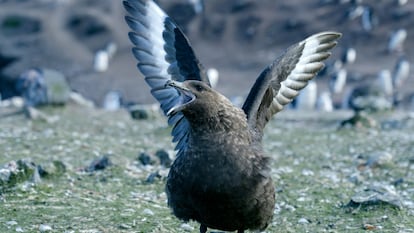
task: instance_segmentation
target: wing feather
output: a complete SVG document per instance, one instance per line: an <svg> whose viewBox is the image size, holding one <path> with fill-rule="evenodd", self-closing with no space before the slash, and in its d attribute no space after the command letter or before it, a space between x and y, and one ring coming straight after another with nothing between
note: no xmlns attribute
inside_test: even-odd
<svg viewBox="0 0 414 233"><path fill-rule="evenodd" d="M337 44L337 40L342 34L334 32L323 32L311 36L287 49L283 54L265 69L257 79L248 96L243 106L243 109L247 116L249 124L255 131L257 136L256 140L260 140L263 134L263 129L271 117L278 112L282 110L284 106L290 103L308 83L324 66L323 61L327 59L331 54L329 51Z"/></svg>
<svg viewBox="0 0 414 233"><path fill-rule="evenodd" d="M127 24L132 31L128 34L130 40L134 46L132 50L134 56L138 61L137 67L144 77L146 82L150 86L152 95L157 99L160 104L162 110L166 113L180 101L180 93L175 89L164 85L170 80L183 81L189 79L193 79L209 83L204 69L196 57L186 37L169 16L151 0L125 0L123 3L126 10L129 14L125 18ZM181 113L177 113L169 116L168 123L173 126L172 133L173 141L177 142L176 149L180 151L186 148L189 132L189 125L187 121Z"/></svg>

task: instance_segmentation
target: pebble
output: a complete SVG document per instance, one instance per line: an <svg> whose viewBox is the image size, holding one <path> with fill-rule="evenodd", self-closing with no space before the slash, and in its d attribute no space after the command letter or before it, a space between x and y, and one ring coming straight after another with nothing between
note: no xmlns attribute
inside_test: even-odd
<svg viewBox="0 0 414 233"><path fill-rule="evenodd" d="M358 172L359 173L355 173L351 174L348 178L348 181L354 184L360 184L364 181L364 177Z"/></svg>
<svg viewBox="0 0 414 233"><path fill-rule="evenodd" d="M121 229L131 229L131 226L127 224L120 224L119 227Z"/></svg>
<svg viewBox="0 0 414 233"><path fill-rule="evenodd" d="M43 165L39 165L37 166L40 177L46 177L56 175L60 175L66 172L67 169L65 164L61 161L57 160L54 161Z"/></svg>
<svg viewBox="0 0 414 233"><path fill-rule="evenodd" d="M298 221L299 224L309 224L310 223L308 219L304 218L300 218Z"/></svg>
<svg viewBox="0 0 414 233"><path fill-rule="evenodd" d="M194 229L195 228L190 225L186 223L182 223L184 224L181 224L180 228L184 230L185 231L186 231L190 232L194 230Z"/></svg>
<svg viewBox="0 0 414 233"><path fill-rule="evenodd" d="M296 209L293 205L285 204L284 208L289 211L292 212L296 211Z"/></svg>
<svg viewBox="0 0 414 233"><path fill-rule="evenodd" d="M16 227L15 231L18 232L24 232L24 230L20 227Z"/></svg>
<svg viewBox="0 0 414 233"><path fill-rule="evenodd" d="M139 162L143 165L147 165L154 164L154 162L149 154L145 152L143 152L139 154L138 158Z"/></svg>
<svg viewBox="0 0 414 233"><path fill-rule="evenodd" d="M42 232L47 232L52 231L52 227L48 225L44 224L41 224L39 227L39 231Z"/></svg>
<svg viewBox="0 0 414 233"><path fill-rule="evenodd" d="M11 220L13 221L10 221L6 222L6 225L11 226L19 224L16 222L18 221Z"/></svg>
<svg viewBox="0 0 414 233"><path fill-rule="evenodd" d="M307 169L303 170L302 171L302 175L307 176L314 176L314 172L310 170L305 170Z"/></svg>
<svg viewBox="0 0 414 233"><path fill-rule="evenodd" d="M399 194L398 194L393 186L381 184L376 184L366 188L362 191L355 193L347 205L349 207L358 207L358 208L362 205L368 206L369 205L379 205L388 204L392 206L396 207L400 209L403 207L403 201Z"/></svg>
<svg viewBox="0 0 414 233"><path fill-rule="evenodd" d="M154 183L156 179L160 179L161 177L161 176L158 171L157 171L150 173L147 177L145 181L146 183L150 184Z"/></svg>
<svg viewBox="0 0 414 233"><path fill-rule="evenodd" d="M162 149L157 151L156 150L155 156L159 158L160 162L161 165L166 167L170 167L172 162L172 161L169 156L168 152Z"/></svg>
<svg viewBox="0 0 414 233"><path fill-rule="evenodd" d="M406 207L408 209L414 210L414 201L406 200L403 202L404 207Z"/></svg>
<svg viewBox="0 0 414 233"><path fill-rule="evenodd" d="M280 205L276 204L275 205L274 212L273 210L274 215L277 215L281 213L282 211L282 207Z"/></svg>
<svg viewBox="0 0 414 233"><path fill-rule="evenodd" d="M305 197L300 197L296 200L299 202L302 202L309 201L309 198Z"/></svg>
<svg viewBox="0 0 414 233"><path fill-rule="evenodd" d="M378 151L380 152L376 152L370 155L366 162L366 164L367 166L372 168L377 167L382 167L388 164L391 164L393 159L393 155L391 153L383 151Z"/></svg>
<svg viewBox="0 0 414 233"><path fill-rule="evenodd" d="M150 116L149 109L142 105L133 105L128 107L128 111L129 111L132 118L133 119L140 120L144 120L149 118Z"/></svg>
<svg viewBox="0 0 414 233"><path fill-rule="evenodd" d="M152 210L148 209L144 209L143 212L144 215L153 216L154 214L154 212Z"/></svg>
<svg viewBox="0 0 414 233"><path fill-rule="evenodd" d="M105 155L97 158L92 161L89 166L88 165L85 169L86 172L93 172L99 170L103 170L107 168L108 166L112 164L108 156L106 155Z"/></svg>
<svg viewBox="0 0 414 233"><path fill-rule="evenodd" d="M377 227L371 224L364 224L363 227L364 230L369 230L370 231L378 229L377 228Z"/></svg>

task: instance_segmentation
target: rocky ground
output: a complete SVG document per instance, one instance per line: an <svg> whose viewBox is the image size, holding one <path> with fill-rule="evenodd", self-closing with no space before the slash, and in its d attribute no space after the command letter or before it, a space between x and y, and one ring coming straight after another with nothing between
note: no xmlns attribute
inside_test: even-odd
<svg viewBox="0 0 414 233"><path fill-rule="evenodd" d="M262 0L258 1L240 0L219 1L215 0L205 1L205 13L193 16L175 5L185 0L159 0L161 6L183 26L195 50L205 67L216 67L220 72L221 77L218 89L230 97L247 95L249 89L261 70L290 45L303 39L313 33L326 30L335 30L343 33L343 37L333 55L332 61L340 56L343 49L350 46L355 48L358 53L356 63L347 67L352 85L364 82L370 83L381 69L393 69L398 58L403 54L411 61L414 59L412 41L414 3L410 1L402 6L398 6L395 0L371 0L363 1L362 6L372 8L375 20L374 28L368 31L363 29L360 16L350 20L348 14L355 8L346 1L330 1L312 0L303 2L299 0L285 1ZM153 101L144 82L137 72L130 50L131 46L127 38L127 29L123 19L125 13L121 5L121 1L101 0L73 1L69 0L53 1L49 0L21 1L2 0L0 4L0 57L14 58L18 59L7 66L3 63L1 80L14 78L30 67L52 68L64 73L67 77L73 89L100 104L105 94L111 90L119 90L128 101L149 103ZM107 71L102 73L94 71L92 67L94 54L105 47L113 41L119 49L111 60ZM403 51L389 54L385 53L390 34L401 28L405 28L408 32ZM413 78L410 74L410 79L401 91L409 98L412 93ZM326 89L327 78L319 78L320 90Z"/></svg>
<svg viewBox="0 0 414 233"><path fill-rule="evenodd" d="M28 120L20 108L8 107L0 102L0 232L141 232L146 233L197 232L197 223L183 223L174 218L167 206L164 186L169 164L174 157L169 128L164 117L155 110L137 112L144 120L134 121L125 110L109 112L90 107L68 104L64 107L45 107L37 119ZM351 116L352 112L336 111L331 113L284 111L272 120L266 129L263 146L272 159L272 176L278 191L273 222L265 232L362 232L373 230L380 232L414 232L414 156L414 115L408 111L391 111L374 114L358 127L345 127L338 131L339 123ZM343 32L343 36L331 60L339 58L343 49L349 46L356 47L357 62L347 67L352 85L373 81L378 71L385 68L392 69L398 57L404 54L413 61L412 35L414 3L410 1L404 6L397 6L393 0L366 0L363 4L373 7L378 23L372 31L362 29L360 18L350 20L344 19L351 8L351 3L328 3L337 1L273 1L207 0L205 14L197 16L186 25L182 23L200 59L206 67L216 67L221 73L218 89L230 97L246 95L260 70L291 44L319 31L332 30ZM72 1L68 0L0 0L0 90L12 91L7 85L21 73L31 67L49 68L64 73L72 89L100 104L105 93L111 90L119 90L128 101L152 103L153 99L135 67L136 62L131 55L121 1L101 0ZM93 71L93 59L96 52L112 42L119 48L104 73ZM402 52L385 53L389 35L398 28L407 28L408 36ZM160 4L179 21L183 13L174 7L176 1L160 0ZM410 74L410 78L402 90L408 97L412 92L413 78ZM326 89L327 77L318 77L319 86Z"/></svg>
<svg viewBox="0 0 414 233"><path fill-rule="evenodd" d="M0 135L0 232L140 232L144 233L199 232L196 222L183 223L174 218L167 206L164 186L169 164L174 157L173 147L165 119L154 111L147 120L133 121L126 112L106 112L96 109L69 105L64 108L48 108L42 110L58 119L51 124L40 120L28 121L22 114L5 116L5 111L10 109L1 108ZM310 112L285 111L274 118L267 127L263 144L266 151L272 159L272 175L277 191L273 222L265 232L363 232L371 230L378 232L414 232L414 174L413 139L414 115L402 112L388 112L372 116L378 122L374 128L345 128L338 130L339 122L350 116L351 112L336 112L325 114Z"/></svg>

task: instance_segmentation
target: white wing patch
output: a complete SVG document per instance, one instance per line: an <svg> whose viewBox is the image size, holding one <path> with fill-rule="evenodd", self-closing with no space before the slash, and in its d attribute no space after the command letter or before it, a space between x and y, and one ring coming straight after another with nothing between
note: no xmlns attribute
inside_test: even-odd
<svg viewBox="0 0 414 233"><path fill-rule="evenodd" d="M329 50L335 46L337 37L333 37L331 32L325 32L323 33L316 34L302 41L299 45L303 47L302 53L297 63L286 79L281 84L281 86L277 94L273 100L273 104L275 108L276 112L281 111L285 105L289 104L298 95L300 90L304 88L313 77L323 68L324 64L322 61L330 56Z"/></svg>
<svg viewBox="0 0 414 233"><path fill-rule="evenodd" d="M168 16L153 2L148 0L147 5L147 13L146 17L147 17L149 23L147 33L147 35L142 35L143 38L149 41L152 45L150 51L154 58L157 58L157 61L155 65L159 67L162 71L157 75L162 76L168 76L168 68L170 65L165 59L167 54L164 49L165 42L163 38L164 24L165 18ZM142 62L137 65L143 64ZM148 78L151 79L151 77Z"/></svg>

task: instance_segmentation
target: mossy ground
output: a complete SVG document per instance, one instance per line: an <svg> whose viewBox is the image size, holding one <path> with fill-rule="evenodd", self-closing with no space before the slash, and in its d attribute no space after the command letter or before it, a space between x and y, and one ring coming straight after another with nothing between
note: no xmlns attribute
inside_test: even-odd
<svg viewBox="0 0 414 233"><path fill-rule="evenodd" d="M27 157L39 165L58 159L67 165L67 171L62 175L43 179L41 183L34 185L21 184L10 190L2 192L0 198L0 232L16 232L16 227L20 227L24 232L38 232L40 224L50 225L54 232L185 232L178 220L172 216L167 206L163 178L152 184L146 184L145 180L148 174L161 168L156 166L144 167L138 164L136 159L139 153L145 151L152 153L159 149L165 149L173 153L173 146L165 119L161 117L135 122L124 112L111 113L69 106L65 108L45 109L50 114L59 116L59 120L52 124L39 121L30 121L19 115L0 119L0 164ZM414 200L414 174L408 160L413 158L414 148L413 124L397 129L349 129L337 130L338 120L345 118L339 114L315 114L308 116L299 113L289 112L276 117L267 127L263 146L272 159L272 173L277 191L277 201L273 223L265 232L364 232L363 224L370 224L376 227L376 232L414 232L414 210L409 208L398 209L386 204L351 210L344 208L354 193L373 183L391 184L402 177L404 182L394 188L406 200ZM394 155L389 165L358 171L358 158L376 151L387 151ZM114 165L104 170L88 174L81 169L99 155L108 155ZM352 182L351 177L356 174L363 178L357 182ZM198 232L198 224L191 222L193 232ZM390 113L382 118L392 117ZM15 220L16 226L9 223Z"/></svg>

